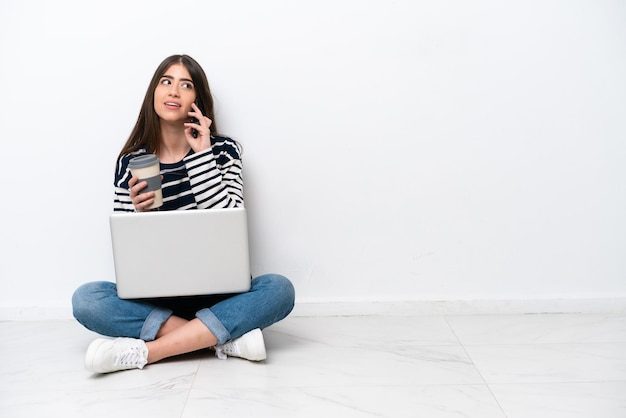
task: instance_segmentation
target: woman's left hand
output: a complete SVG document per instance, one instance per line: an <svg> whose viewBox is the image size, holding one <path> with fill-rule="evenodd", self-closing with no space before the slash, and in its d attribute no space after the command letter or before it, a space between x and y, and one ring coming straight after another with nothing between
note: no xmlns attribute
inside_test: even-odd
<svg viewBox="0 0 626 418"><path fill-rule="evenodd" d="M188 142L192 149L196 152L203 151L211 147L211 142L210 138L211 136L210 127L212 123L212 120L202 114L195 102L192 106L192 110L188 115L197 119L198 123L192 123L190 122L184 123L185 129L185 135ZM192 129L197 131L197 137L194 138Z"/></svg>

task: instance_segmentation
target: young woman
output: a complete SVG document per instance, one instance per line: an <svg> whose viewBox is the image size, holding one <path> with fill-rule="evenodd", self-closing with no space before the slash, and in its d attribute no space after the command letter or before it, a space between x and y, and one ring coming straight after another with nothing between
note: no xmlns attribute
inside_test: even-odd
<svg viewBox="0 0 626 418"><path fill-rule="evenodd" d="M115 284L111 282L93 282L84 284L75 291L72 300L74 317L88 329L112 338L99 338L89 345L85 361L86 368L96 374L143 367L168 357L213 347L221 359L228 355L258 361L266 358L262 329L286 317L294 306L294 289L288 278L270 273L253 279L250 291L242 294L132 300L123 300L118 297ZM167 58L159 65L150 83L135 126L119 156L115 173L114 211L142 212L154 202L154 192L141 193L148 183L131 176L128 166L130 159L141 154L155 154L161 162L163 205L159 210L180 210L240 207L244 205L242 176L241 149L236 141L218 134L214 115L213 100L205 73L195 60L185 55L175 55Z"/></svg>

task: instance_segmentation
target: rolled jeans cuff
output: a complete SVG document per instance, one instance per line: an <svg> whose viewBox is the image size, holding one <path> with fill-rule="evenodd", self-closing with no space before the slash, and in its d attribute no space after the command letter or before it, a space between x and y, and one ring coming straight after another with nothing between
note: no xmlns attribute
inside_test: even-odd
<svg viewBox="0 0 626 418"><path fill-rule="evenodd" d="M214 335L217 339L218 345L223 344L230 340L231 336L228 330L224 326L217 318L209 308L204 308L197 312L196 316Z"/></svg>
<svg viewBox="0 0 626 418"><path fill-rule="evenodd" d="M151 341L155 340L158 332L162 326L169 318L172 315L173 311L169 309L159 307L155 307L150 313L146 319L142 327L140 334L140 338L145 341Z"/></svg>

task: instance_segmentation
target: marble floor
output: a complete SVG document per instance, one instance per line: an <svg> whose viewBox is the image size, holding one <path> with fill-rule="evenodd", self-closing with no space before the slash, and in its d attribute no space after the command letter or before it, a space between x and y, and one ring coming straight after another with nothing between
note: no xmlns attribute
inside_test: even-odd
<svg viewBox="0 0 626 418"><path fill-rule="evenodd" d="M84 352L95 335L70 320L39 322L0 322L0 416L8 418L57 416L62 417L179 417L184 418L214 416L243 417L469 417L552 418L565 417L626 418L626 315L590 314L531 314L526 315L290 317L264 331L268 353L267 361L256 363L234 358L219 360L209 352L199 352L147 366L143 369L103 375L92 375L83 369Z"/></svg>

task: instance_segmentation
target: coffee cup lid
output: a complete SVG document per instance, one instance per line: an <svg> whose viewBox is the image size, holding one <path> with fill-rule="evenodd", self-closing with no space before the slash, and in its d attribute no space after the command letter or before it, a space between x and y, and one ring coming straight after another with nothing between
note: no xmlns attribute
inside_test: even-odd
<svg viewBox="0 0 626 418"><path fill-rule="evenodd" d="M144 155L138 156L131 159L129 163L129 169L136 169L148 167L160 162L155 154L146 154Z"/></svg>

